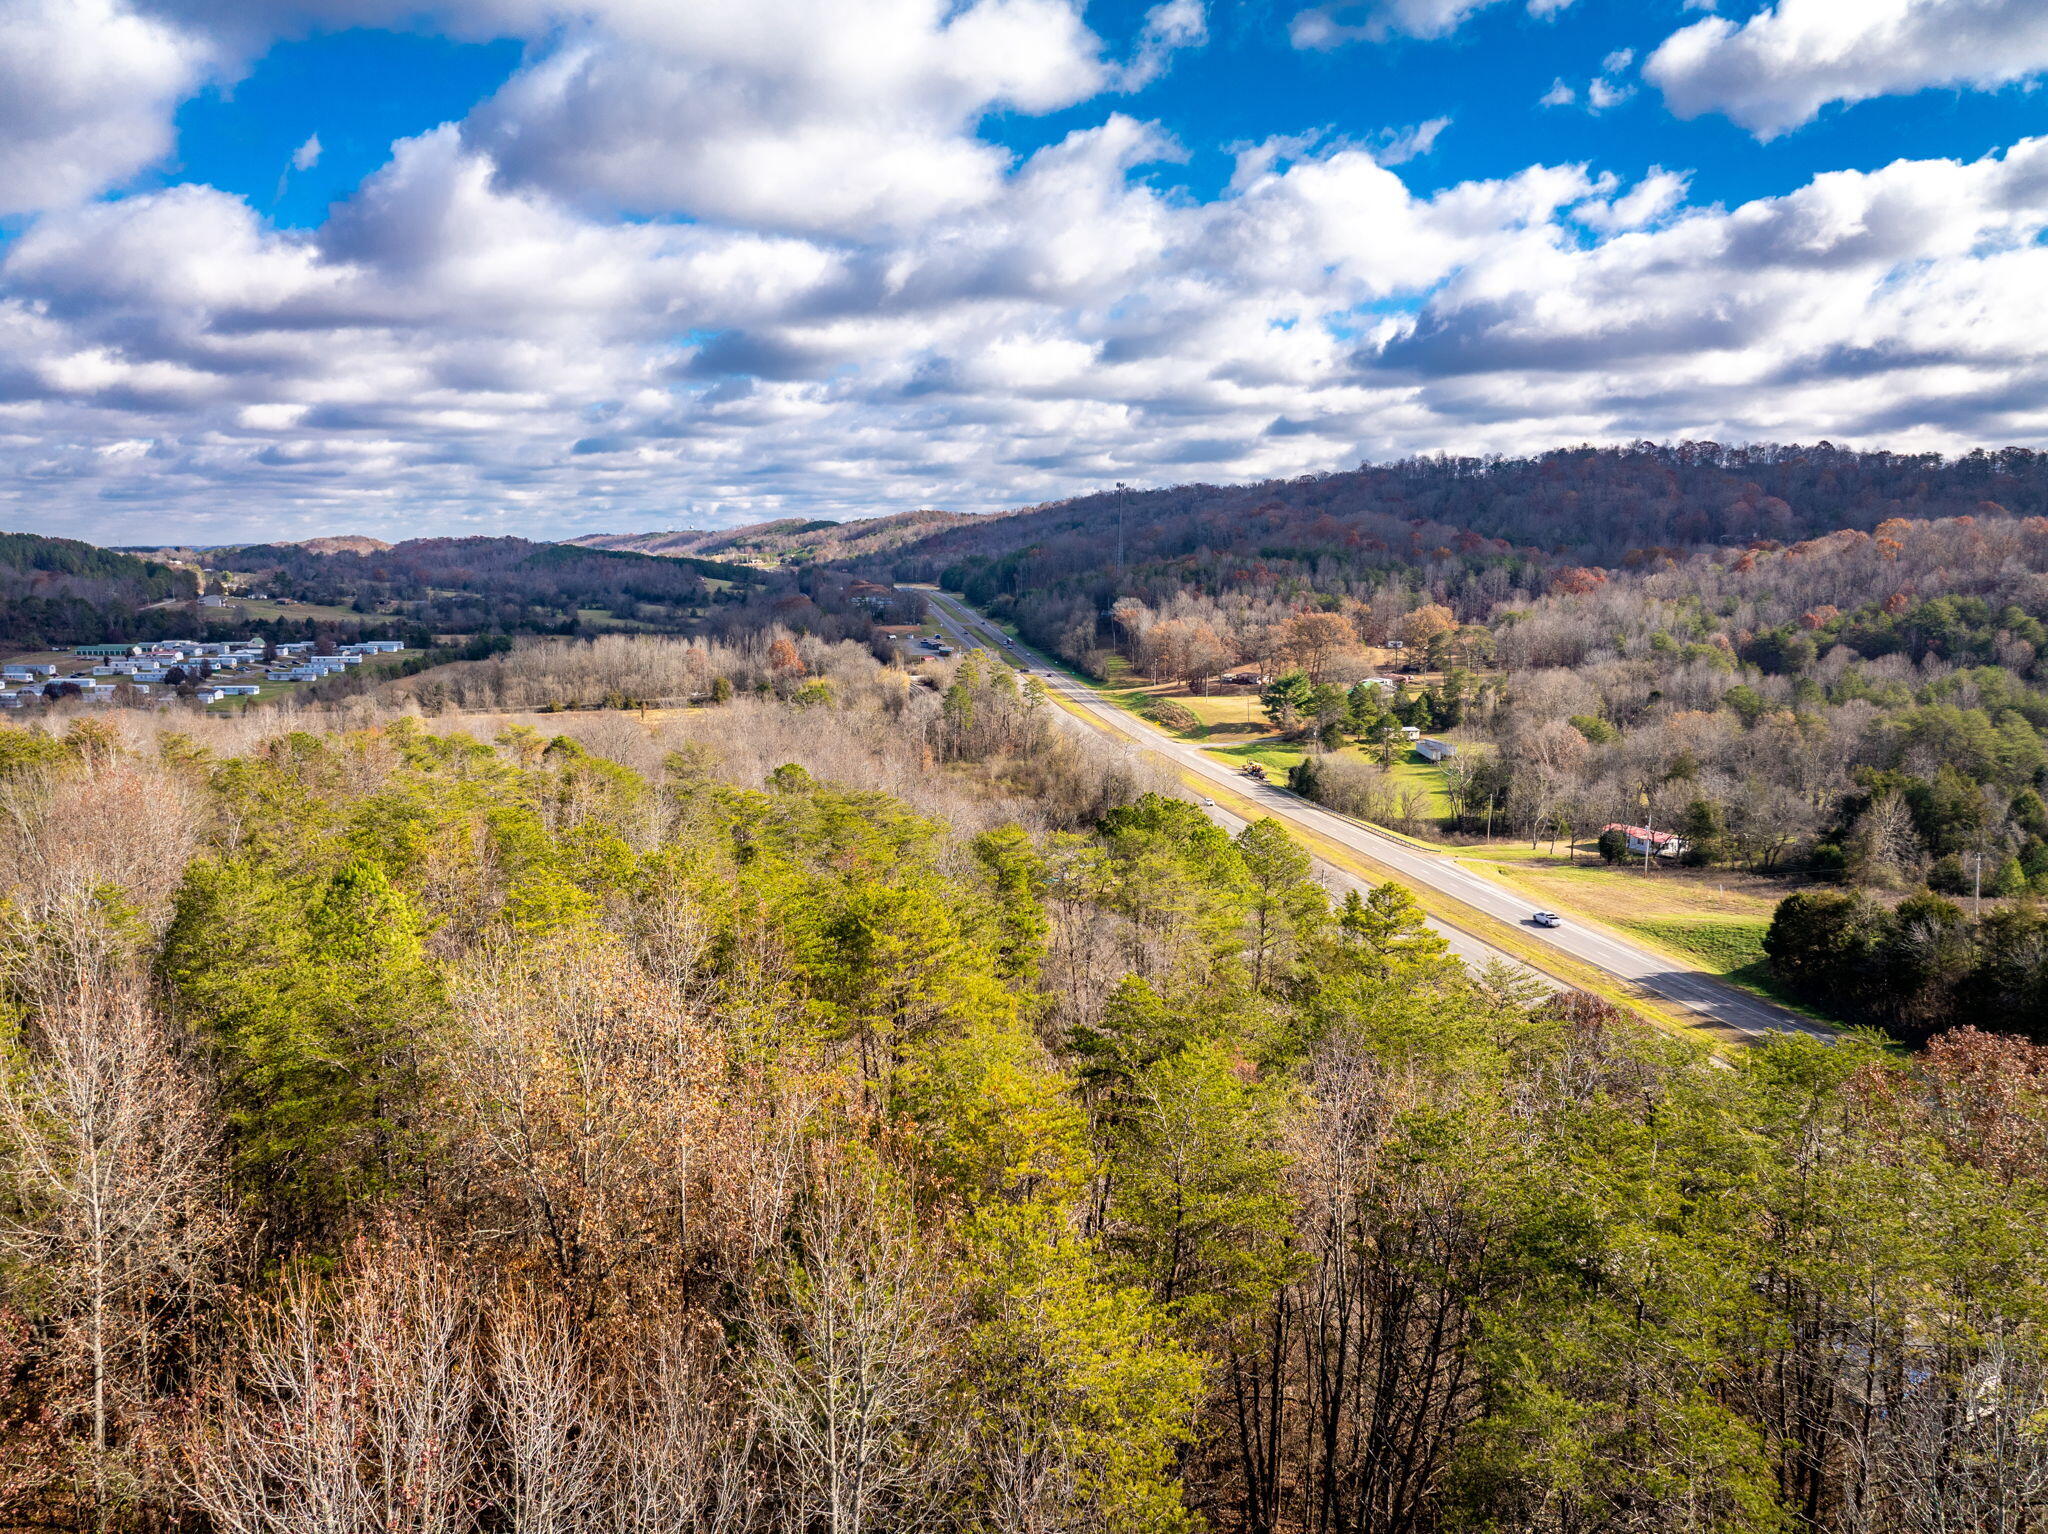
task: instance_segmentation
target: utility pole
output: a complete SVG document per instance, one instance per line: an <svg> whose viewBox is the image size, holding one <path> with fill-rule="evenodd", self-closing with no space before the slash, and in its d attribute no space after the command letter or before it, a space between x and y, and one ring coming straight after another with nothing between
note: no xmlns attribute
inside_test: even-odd
<svg viewBox="0 0 2048 1534"><path fill-rule="evenodd" d="M1654 813L1649 794L1645 791L1639 794L1639 805L1645 810L1645 825L1644 871L1647 875L1650 868L1650 860L1654 843Z"/></svg>

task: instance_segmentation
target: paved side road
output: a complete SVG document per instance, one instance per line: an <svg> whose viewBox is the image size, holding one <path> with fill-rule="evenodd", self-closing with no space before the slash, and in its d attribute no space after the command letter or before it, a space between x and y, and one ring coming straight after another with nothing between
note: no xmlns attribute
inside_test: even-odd
<svg viewBox="0 0 2048 1534"><path fill-rule="evenodd" d="M1517 925L1531 939L1658 996L1729 1031L1752 1039L1779 1030L1829 1036L1826 1028L1669 958L1602 931L1571 923L1548 929L1527 924L1532 909L1525 898L1446 855L1425 851L1322 808L1280 787L1255 784L1190 744L1175 740L1101 698L1040 653L1014 640L956 598L925 587L916 587L961 649L989 649L1037 672L1047 688L1089 715L1091 721L1179 770L1256 801L1268 815L1357 851L1414 884L1434 889L1494 918ZM1474 934L1436 922L1459 956L1476 963L1507 957ZM1323 865L1341 887L1364 886L1344 870ZM1212 816L1233 828L1242 821L1214 808Z"/></svg>

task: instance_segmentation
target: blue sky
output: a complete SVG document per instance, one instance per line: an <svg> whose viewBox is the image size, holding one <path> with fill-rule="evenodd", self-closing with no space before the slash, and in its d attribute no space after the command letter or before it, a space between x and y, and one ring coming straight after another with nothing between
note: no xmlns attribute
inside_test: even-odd
<svg viewBox="0 0 2048 1534"><path fill-rule="evenodd" d="M687 9L620 0L453 0L438 6L363 0L18 0L0 7L0 525L121 541L457 531L540 534L1029 503L1120 481L1234 480L1328 469L1416 451L1523 452L1562 442L1693 435L1934 448L2047 440L2048 7L2022 0L1795 0L1707 7L1612 0L1243 0L699 0Z"/></svg>

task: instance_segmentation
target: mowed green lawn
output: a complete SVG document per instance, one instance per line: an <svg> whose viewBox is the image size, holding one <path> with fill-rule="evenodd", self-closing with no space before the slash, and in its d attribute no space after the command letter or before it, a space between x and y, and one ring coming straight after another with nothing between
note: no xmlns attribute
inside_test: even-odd
<svg viewBox="0 0 2048 1534"><path fill-rule="evenodd" d="M1096 683L1074 672L1104 699L1186 741L1202 743L1210 753L1238 765L1256 763L1275 773L1285 773L1304 758L1303 749L1274 737L1255 692L1194 694L1179 684L1144 681L1122 657L1110 657L1105 680ZM1397 785L1421 788L1429 795L1426 818L1440 821L1454 810L1440 764L1423 759L1410 750L1388 769ZM1169 728L1157 718L1161 704L1184 710L1199 722L1192 728ZM1376 760L1372 754L1356 746L1345 746L1338 754L1366 761ZM1248 735L1257 737L1217 745L1218 739Z"/></svg>
<svg viewBox="0 0 2048 1534"><path fill-rule="evenodd" d="M1274 772L1285 773L1302 760L1304 752L1273 739L1268 738L1225 747L1208 747L1208 753L1240 766L1255 763Z"/></svg>
<svg viewBox="0 0 2048 1534"><path fill-rule="evenodd" d="M1440 764L1428 761L1411 751L1388 770L1397 784L1421 788L1430 795L1429 816L1438 820L1449 817L1455 809Z"/></svg>
<svg viewBox="0 0 2048 1534"><path fill-rule="evenodd" d="M1732 983L1807 1014L1833 1021L1787 992L1772 973L1762 942L1771 924L1766 920L1734 918L1613 918L1613 924L1656 945L1691 958L1704 969Z"/></svg>
<svg viewBox="0 0 2048 1534"><path fill-rule="evenodd" d="M249 620L338 621L359 622L374 621L377 615L360 613L349 607L298 602L284 603L231 598L226 607L201 609L210 622L232 622L245 617Z"/></svg>
<svg viewBox="0 0 2048 1534"><path fill-rule="evenodd" d="M1429 797L1427 817L1434 820L1450 816L1453 807L1440 765L1425 760L1411 752L1387 769L1391 778L1399 786L1421 788ZM1269 737L1230 746L1209 746L1210 754L1238 761L1255 761L1271 769L1286 771L1304 758L1304 751ZM1372 754L1356 746L1347 746L1340 751L1325 754L1376 763Z"/></svg>

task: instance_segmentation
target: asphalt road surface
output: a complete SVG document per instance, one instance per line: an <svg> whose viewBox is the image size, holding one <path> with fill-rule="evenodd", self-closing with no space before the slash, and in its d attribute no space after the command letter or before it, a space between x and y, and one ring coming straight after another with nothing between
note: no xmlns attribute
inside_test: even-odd
<svg viewBox="0 0 2048 1534"><path fill-rule="evenodd" d="M1044 655L1013 639L955 597L926 587L915 587L931 604L935 618L960 648L993 651L1038 674L1047 689L1083 712L1096 724L1175 769L1257 802L1266 815L1354 850L1399 875L1401 881L1435 890L1500 921L1517 925L1528 939L1633 985L1730 1033L1753 1039L1774 1031L1798 1031L1828 1037L1826 1028L1668 957L1569 918L1558 928L1538 928L1529 922L1534 909L1525 897L1446 855L1424 850L1318 806L1280 787L1258 784L1193 745L1176 740L1103 699ZM1455 925L1434 918L1431 922L1465 961L1479 965L1493 958L1530 968ZM1365 888L1365 882L1326 861L1319 866L1337 889ZM1234 830L1244 822L1218 806L1207 808L1212 817Z"/></svg>

